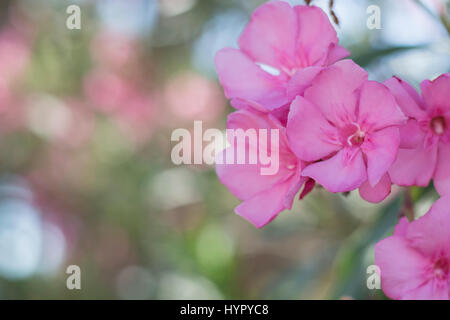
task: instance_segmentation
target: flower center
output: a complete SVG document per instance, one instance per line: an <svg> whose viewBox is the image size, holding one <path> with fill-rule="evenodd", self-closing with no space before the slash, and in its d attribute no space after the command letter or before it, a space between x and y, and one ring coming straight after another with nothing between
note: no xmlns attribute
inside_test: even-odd
<svg viewBox="0 0 450 320"><path fill-rule="evenodd" d="M448 277L450 268L449 267L449 262L448 260L444 258L441 258L435 262L434 267L434 275L439 279L445 279Z"/></svg>
<svg viewBox="0 0 450 320"><path fill-rule="evenodd" d="M354 146L359 146L364 142L365 136L365 132L361 130L359 124L355 123L351 123L343 128L341 131L342 141L345 145L346 144L351 147Z"/></svg>
<svg viewBox="0 0 450 320"><path fill-rule="evenodd" d="M437 135L443 135L445 132L447 128L446 121L444 117L442 116L439 116L435 117L431 120L430 125L431 130Z"/></svg>

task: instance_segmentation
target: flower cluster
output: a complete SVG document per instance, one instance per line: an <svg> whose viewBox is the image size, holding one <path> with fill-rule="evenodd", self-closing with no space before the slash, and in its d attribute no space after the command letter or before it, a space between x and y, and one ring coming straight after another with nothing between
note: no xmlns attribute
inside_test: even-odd
<svg viewBox="0 0 450 320"><path fill-rule="evenodd" d="M300 199L306 196L317 183L332 193L347 192L358 189L362 198L370 202L380 202L390 194L392 183L403 186L427 186L432 178L440 196L450 192L450 74L445 74L433 81L425 81L421 84L422 98L409 84L395 77L381 83L368 80L367 72L347 57L350 53L339 45L336 33L326 14L318 7L301 5L292 7L287 2L275 1L264 4L255 11L239 39L239 49L225 48L216 54L217 71L226 96L237 111L229 115L227 129L279 130L279 142L277 146L267 146L271 152L279 152L279 170L274 175L262 175L260 168L264 166L261 160L251 164L216 164L218 177L242 202L235 211L259 228L269 223L282 211L291 208L296 194L301 190ZM410 224L403 218L394 236L379 243L376 249L376 259L381 266L382 280L386 280L385 292L392 298L414 298L432 297L449 298L450 281L450 221L443 212L450 209L444 205L450 201L443 198L437 203L428 216ZM262 145L250 140L232 144L220 155L230 153L235 154L241 147L249 154L258 152ZM393 265L391 260L398 254L404 256L403 265ZM402 277L417 276L413 282L402 282ZM440 228L437 235L429 228L432 223ZM409 274L399 275L407 269Z"/></svg>

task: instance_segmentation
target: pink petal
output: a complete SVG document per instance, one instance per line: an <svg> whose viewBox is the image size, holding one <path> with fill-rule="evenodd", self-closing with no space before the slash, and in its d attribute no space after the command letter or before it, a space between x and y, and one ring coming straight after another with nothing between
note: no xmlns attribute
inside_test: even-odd
<svg viewBox="0 0 450 320"><path fill-rule="evenodd" d="M450 73L442 75L433 81L425 80L421 85L422 95L426 106L428 110L438 108L446 111L450 111Z"/></svg>
<svg viewBox="0 0 450 320"><path fill-rule="evenodd" d="M312 179L307 179L305 183L304 189L302 191L299 197L299 200L301 200L309 194L314 189L315 185L315 181Z"/></svg>
<svg viewBox="0 0 450 320"><path fill-rule="evenodd" d="M444 143L440 143L438 151L438 158L437 160L436 171L433 178L435 187L437 192L441 195L450 195L450 146Z"/></svg>
<svg viewBox="0 0 450 320"><path fill-rule="evenodd" d="M277 127L281 125L272 116L265 114L252 112L245 110L240 110L229 115L227 126L228 129L241 129L245 130L250 129L278 129L280 137L279 143L279 165L278 172L273 175L264 175L261 173L262 163L250 164L236 164L226 164L226 156L232 147L236 156L238 148L240 151L245 150L245 154L249 155L252 152L255 158L259 160L257 152L258 150L259 138L255 141L250 139L250 142L244 141L239 143L235 143L216 157L216 171L220 181L229 188L231 192L241 200L246 200L263 191L270 188L279 183L285 181L291 176L295 174L295 170L289 169L288 166L295 165L298 161L288 148L286 144L283 128Z"/></svg>
<svg viewBox="0 0 450 320"><path fill-rule="evenodd" d="M390 177L393 183L402 186L412 186L414 185L423 187L428 186L436 167L438 144L434 145L431 149L425 149L422 142L417 149L399 149L396 161L393 164L389 170Z"/></svg>
<svg viewBox="0 0 450 320"><path fill-rule="evenodd" d="M249 23L242 34L239 40L239 45L242 51L252 58L253 61L263 63L277 68L281 70L285 64L295 60L295 46L297 34L297 19L294 11L288 3L279 1L277 2L269 2L259 7L253 14Z"/></svg>
<svg viewBox="0 0 450 320"><path fill-rule="evenodd" d="M337 137L336 128L330 125L314 105L299 95L292 103L288 119L287 130L288 139L291 148L298 157L305 161L315 161L327 156L334 152L338 151L341 147Z"/></svg>
<svg viewBox="0 0 450 320"><path fill-rule="evenodd" d="M425 136L424 132L418 123L416 119L409 119L406 124L400 127L400 148L413 149L419 147L419 143L423 143Z"/></svg>
<svg viewBox="0 0 450 320"><path fill-rule="evenodd" d="M268 112L267 108L258 103L254 101L238 98L234 98L230 100L230 103L232 107L238 110L244 109L245 110L255 111L267 113Z"/></svg>
<svg viewBox="0 0 450 320"><path fill-rule="evenodd" d="M342 60L327 68L320 72L314 79L311 87L306 90L304 95L306 99L310 101L320 109L323 115L337 126L342 126L347 123L356 121L355 111L358 95L357 90L368 78L367 72L350 60Z"/></svg>
<svg viewBox="0 0 450 320"><path fill-rule="evenodd" d="M425 271L429 263L427 259L418 252L409 246L407 241L403 238L398 236L392 236L379 242L375 246L375 264L380 267L381 275L381 283L384 293L389 297L393 299L403 299L408 293L418 289L427 280Z"/></svg>
<svg viewBox="0 0 450 320"><path fill-rule="evenodd" d="M270 222L282 211L291 207L293 198L291 195L296 193L301 186L296 190L292 190L293 185L297 186L297 181L294 181L293 178L264 191L245 201L235 209L236 213L249 221L258 228L261 228ZM289 194L289 204L288 202L286 198Z"/></svg>
<svg viewBox="0 0 450 320"><path fill-rule="evenodd" d="M371 186L375 186L386 173L396 159L399 145L400 143L400 136L399 129L395 127L389 127L370 134L366 138L361 148L367 159L367 164L368 180Z"/></svg>
<svg viewBox="0 0 450 320"><path fill-rule="evenodd" d="M293 100L297 95L303 95L305 90L310 87L313 80L322 69L324 68L320 67L307 67L302 69L301 69L295 73L293 77L289 80L287 88L287 95L289 100Z"/></svg>
<svg viewBox="0 0 450 320"><path fill-rule="evenodd" d="M450 216L449 212L450 204L450 196L445 196L436 201L428 213L417 220L410 223L406 236L411 245L425 255L431 258L436 258L439 254L450 255Z"/></svg>
<svg viewBox="0 0 450 320"><path fill-rule="evenodd" d="M326 14L320 8L313 6L295 6L294 9L297 15L298 23L297 56L306 63L302 66L323 65L327 58L329 49L332 44L337 44L338 41L336 33Z"/></svg>
<svg viewBox="0 0 450 320"><path fill-rule="evenodd" d="M330 49L328 53L328 55L327 64L330 65L338 61L347 57L351 54L348 50L341 46L333 44Z"/></svg>
<svg viewBox="0 0 450 320"><path fill-rule="evenodd" d="M287 103L286 91L285 84L276 77L264 71L247 56L239 50L227 48L218 52L215 57L216 67L220 81L224 89L226 97L230 99L239 98L257 102L270 110L277 108Z"/></svg>
<svg viewBox="0 0 450 320"><path fill-rule="evenodd" d="M302 175L307 176L312 178L330 192L345 192L353 190L359 187L367 178L366 169L361 152L356 148L352 150L343 149L330 159L312 164L308 166L303 170Z"/></svg>
<svg viewBox="0 0 450 320"><path fill-rule="evenodd" d="M372 203L378 203L382 201L390 194L391 190L391 181L388 174L385 174L377 184L373 188L367 180L360 186L359 191L360 196L365 200Z"/></svg>
<svg viewBox="0 0 450 320"><path fill-rule="evenodd" d="M404 294L402 298L404 300L449 300L448 285L447 283L437 279L430 279L420 286L414 290L412 290Z"/></svg>
<svg viewBox="0 0 450 320"><path fill-rule="evenodd" d="M391 92L394 96L400 108L401 108L405 115L416 119L420 119L424 117L425 113L423 109L423 102L414 88L406 82L396 77L385 80L384 85L388 87Z"/></svg>
<svg viewBox="0 0 450 320"><path fill-rule="evenodd" d="M378 82L372 81L368 81L362 86L361 90L359 106L359 122L362 127L368 127L374 130L381 129L390 126L403 124L407 119L397 105L395 100L388 88Z"/></svg>
<svg viewBox="0 0 450 320"><path fill-rule="evenodd" d="M402 237L406 237L407 232L409 224L409 222L407 218L406 217L402 217L399 221L394 230L394 231L393 235Z"/></svg>

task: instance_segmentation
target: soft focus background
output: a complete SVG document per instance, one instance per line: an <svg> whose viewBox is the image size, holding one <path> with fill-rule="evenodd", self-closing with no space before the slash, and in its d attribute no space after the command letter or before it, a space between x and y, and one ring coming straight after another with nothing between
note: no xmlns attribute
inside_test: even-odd
<svg viewBox="0 0 450 320"><path fill-rule="evenodd" d="M236 46L238 36L255 8L265 1L259 0L89 0L84 1L40 0L1 0L0 5L0 298L5 299L185 299L338 299L344 297L359 299L385 298L380 290L368 291L366 268L373 263L373 244L390 233L401 211L413 210L417 216L425 213L437 196L432 189L397 189L381 206L363 203L356 192L347 196L330 194L318 188L303 201L296 201L292 212L283 214L263 230L258 230L232 212L238 201L218 180L212 166L175 166L171 161L171 132L178 127L192 130L194 120L203 120L203 127L224 129L226 116L231 110L217 81L213 60L216 51L226 46ZM341 22L337 28L342 44L352 51L352 58L368 70L372 79L384 80L395 74L418 86L421 81L450 71L450 40L446 24L449 1L379 0L335 0L334 11ZM81 290L67 290L65 269L72 263L81 267ZM81 7L81 30L68 30L66 7L75 3ZM367 8L372 3L381 7L381 31L366 28ZM328 1L315 0L316 4L328 11ZM289 1L300 5L304 1Z"/></svg>

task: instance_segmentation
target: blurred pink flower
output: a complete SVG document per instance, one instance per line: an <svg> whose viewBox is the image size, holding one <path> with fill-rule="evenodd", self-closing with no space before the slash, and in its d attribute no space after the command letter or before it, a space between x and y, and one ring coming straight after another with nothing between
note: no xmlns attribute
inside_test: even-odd
<svg viewBox="0 0 450 320"><path fill-rule="evenodd" d="M272 111L289 103L297 95L302 93L322 67L327 66L349 55L348 51L338 45L338 39L336 33L327 16L320 8L313 6L297 6L291 7L288 3L280 1L273 1L265 4L258 8L253 14L250 22L240 37L239 42L240 49L225 48L217 53L215 61L220 81L224 88L226 97L232 99L231 104L238 109L249 106L242 99L250 101L253 108L263 111Z"/></svg>
<svg viewBox="0 0 450 320"><path fill-rule="evenodd" d="M395 97L402 110L409 118L407 125L401 128L401 143L398 157L389 171L392 181L398 185L407 186L415 185L422 186L427 186L432 178L437 191L442 195L450 193L450 73L442 75L433 81L425 80L421 85L422 97L406 82L394 77L385 82Z"/></svg>
<svg viewBox="0 0 450 320"><path fill-rule="evenodd" d="M391 185L387 172L396 157L400 141L399 126L405 122L406 118L396 104L395 100L386 87L376 82L367 80L367 72L350 60L343 60L321 71L312 83L312 86L305 91L304 97L298 96L291 105L287 127L287 133L290 145L295 154L301 159L312 163L303 170L302 175L310 177L331 192L345 192L360 188L360 195L369 202L379 202L389 194Z"/></svg>
<svg viewBox="0 0 450 320"><path fill-rule="evenodd" d="M402 218L396 227L393 235L375 244L375 264L380 267L382 288L385 294L392 299L419 300L435 299L444 300L450 300L450 196L445 196L437 201L426 215L408 224L407 218Z"/></svg>
<svg viewBox="0 0 450 320"><path fill-rule="evenodd" d="M3 112L7 111L10 106L11 106L12 102L13 99L11 90L9 85L5 79L1 78L0 79L0 114L1 116Z"/></svg>
<svg viewBox="0 0 450 320"><path fill-rule="evenodd" d="M180 74L169 80L164 89L164 100L172 114L183 120L188 121L198 120L209 121L215 120L221 115L225 108L225 102L219 86L214 82L195 73L190 72L186 72Z"/></svg>
<svg viewBox="0 0 450 320"><path fill-rule="evenodd" d="M279 165L277 173L272 175L262 175L260 170L263 166L259 158L256 164L226 164L227 151L237 153L237 150L245 150L247 155L261 148L261 144L253 145L256 141L251 140L243 146L240 142L231 143L233 150L227 149L217 155L216 162L216 171L221 182L228 187L233 194L244 202L235 209L237 214L243 217L259 228L263 227L274 219L281 212L286 209L291 209L294 198L304 183L307 183L300 197L302 198L314 188L314 181L300 175L305 163L296 158L289 148L286 134L286 130L276 118L269 114L253 112L248 110L239 110L229 115L226 129L255 129L259 140L260 134L259 128L269 130L267 136L270 141L271 129L279 129L278 150L274 150L272 145L268 145L268 154L279 152Z"/></svg>
<svg viewBox="0 0 450 320"><path fill-rule="evenodd" d="M156 104L151 95L145 93L132 82L128 80L116 73L108 70L100 69L91 72L84 80L84 93L89 103L100 111L110 115L117 120L119 125L129 137L133 138L138 142L147 139L153 131L152 123L156 113Z"/></svg>
<svg viewBox="0 0 450 320"><path fill-rule="evenodd" d="M116 33L109 31L101 31L93 39L91 46L92 55L95 60L97 65L110 68L121 68L128 64L136 62L138 53L138 42L134 39L124 34Z"/></svg>
<svg viewBox="0 0 450 320"><path fill-rule="evenodd" d="M155 129L155 119L157 119L157 103L154 97L145 95L139 92L137 92L129 97L125 108L120 109L116 114L116 118L124 132L137 143L143 142L150 138Z"/></svg>
<svg viewBox="0 0 450 320"><path fill-rule="evenodd" d="M87 75L83 83L85 95L89 101L95 108L99 108L101 111L108 112L112 112L117 110L126 106L127 99L132 89L128 83L121 77L115 73L108 70L99 69L93 71Z"/></svg>
<svg viewBox="0 0 450 320"><path fill-rule="evenodd" d="M14 80L18 76L23 73L30 57L30 48L27 42L18 32L11 28L7 28L0 31L0 77L5 81L9 82Z"/></svg>

